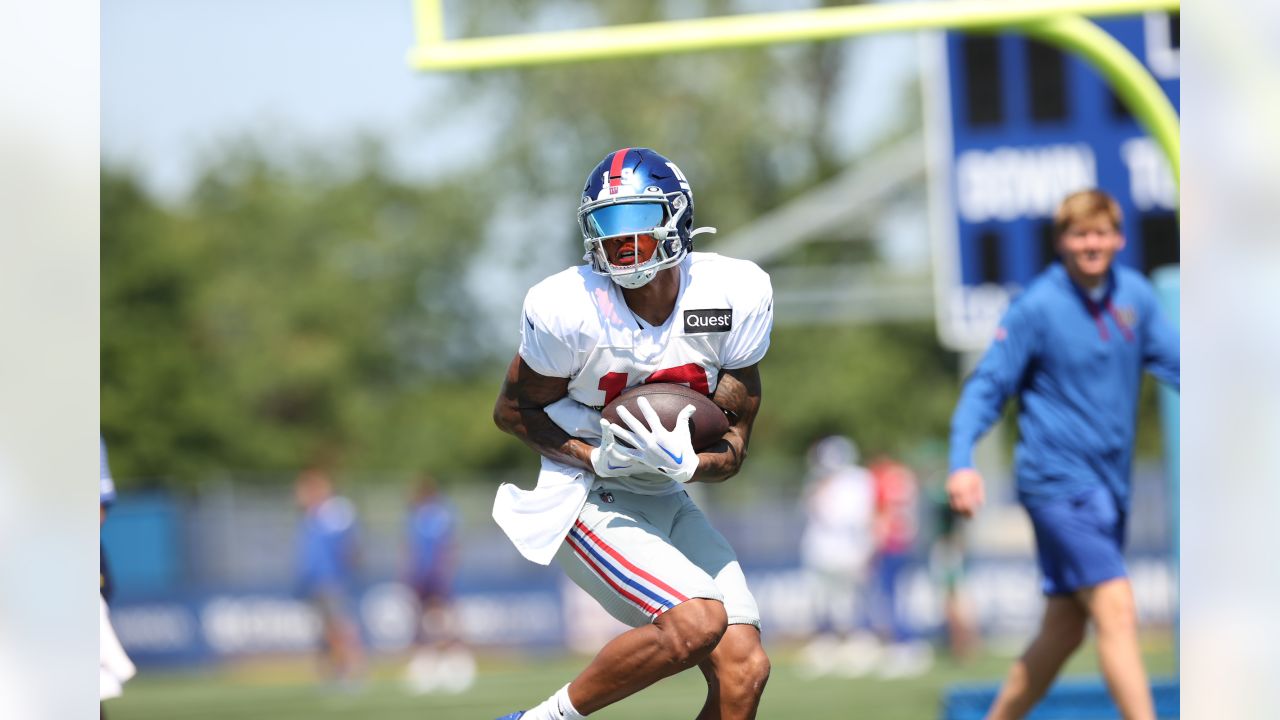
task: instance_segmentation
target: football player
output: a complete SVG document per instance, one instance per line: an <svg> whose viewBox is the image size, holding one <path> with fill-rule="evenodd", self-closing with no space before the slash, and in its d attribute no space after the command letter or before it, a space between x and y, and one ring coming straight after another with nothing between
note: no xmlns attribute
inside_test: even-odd
<svg viewBox="0 0 1280 720"><path fill-rule="evenodd" d="M753 718L771 668L760 640L758 609L733 550L684 491L685 482L722 482L740 471L762 395L758 364L768 349L773 317L771 286L767 274L751 262L692 251L694 237L713 228L694 229L693 192L678 166L646 148L624 148L608 154L588 175L578 213L586 261L535 284L525 299L519 351L511 363L495 407L495 422L542 455L542 469L533 492L503 484L495 501L494 517L524 556L543 565L555 559L571 579L631 629L609 642L580 674L540 705L504 717L541 720L582 718L669 676L697 665L707 679L708 696L699 718ZM635 417L623 413L625 427L602 420L598 411L626 389L647 382L681 383L708 395L729 414L731 427L716 444L697 453L688 438L689 405L668 428L646 411L652 432Z"/></svg>

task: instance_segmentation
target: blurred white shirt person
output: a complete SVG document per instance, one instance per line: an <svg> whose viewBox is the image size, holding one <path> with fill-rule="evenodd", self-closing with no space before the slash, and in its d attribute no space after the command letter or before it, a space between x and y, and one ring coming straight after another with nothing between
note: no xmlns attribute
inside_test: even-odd
<svg viewBox="0 0 1280 720"><path fill-rule="evenodd" d="M878 654L876 641L867 633L857 633L860 620L865 613L865 586L874 551L875 492L873 479L866 469L858 465L858 448L851 439L841 436L828 436L815 442L808 454L808 476L802 501L806 522L800 545L801 562L807 573L814 605L815 636L802 653L806 670L815 674L834 673L850 676L857 676L869 671Z"/></svg>

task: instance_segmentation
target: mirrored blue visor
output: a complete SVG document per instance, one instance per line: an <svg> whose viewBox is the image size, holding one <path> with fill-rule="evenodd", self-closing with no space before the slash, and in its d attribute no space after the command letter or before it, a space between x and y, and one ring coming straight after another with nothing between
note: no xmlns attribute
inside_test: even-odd
<svg viewBox="0 0 1280 720"><path fill-rule="evenodd" d="M625 234L650 233L654 228L663 225L665 213L663 204L651 202L632 202L604 206L589 212L585 218L585 226L589 235L593 237L602 237Z"/></svg>

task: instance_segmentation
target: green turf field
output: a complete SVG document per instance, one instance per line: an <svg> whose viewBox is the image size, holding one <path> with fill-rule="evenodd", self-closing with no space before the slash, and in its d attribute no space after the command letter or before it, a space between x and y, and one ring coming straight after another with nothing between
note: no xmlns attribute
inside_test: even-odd
<svg viewBox="0 0 1280 720"><path fill-rule="evenodd" d="M481 658L479 679L471 689L459 695L410 695L398 683L398 666L386 663L376 666L369 682L357 691L340 691L317 686L310 678L310 665L294 660L259 662L199 673L144 673L129 683L123 697L107 702L108 720L300 720L307 719L380 720L485 720L539 702L568 680L585 664L586 658L570 656L532 657ZM774 669L758 716L763 720L847 720L852 718L922 720L936 717L943 687L956 682L995 680L1002 676L1012 658L990 652L963 667L941 656L928 674L915 678L888 680L871 679L806 678L798 669L790 650L771 648ZM695 669L664 681L591 717L603 720L676 720L694 717L701 705L706 687ZM1144 648L1149 673L1159 678L1174 675L1175 657L1171 643L1164 637L1148 639ZM1092 648L1086 648L1069 663L1064 676L1096 676L1096 661Z"/></svg>

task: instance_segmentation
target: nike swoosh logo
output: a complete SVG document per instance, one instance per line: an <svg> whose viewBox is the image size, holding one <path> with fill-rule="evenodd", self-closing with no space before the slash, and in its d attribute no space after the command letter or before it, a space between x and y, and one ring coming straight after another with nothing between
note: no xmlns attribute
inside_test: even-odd
<svg viewBox="0 0 1280 720"><path fill-rule="evenodd" d="M671 457L674 462L678 464L682 463L683 457L683 453L677 456L663 446L659 445L659 448L670 457Z"/></svg>
<svg viewBox="0 0 1280 720"><path fill-rule="evenodd" d="M607 468L611 470L622 469L629 467L629 465L615 466L610 463L607 463Z"/></svg>

